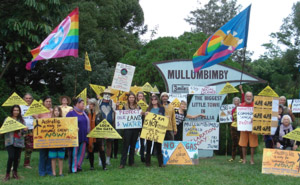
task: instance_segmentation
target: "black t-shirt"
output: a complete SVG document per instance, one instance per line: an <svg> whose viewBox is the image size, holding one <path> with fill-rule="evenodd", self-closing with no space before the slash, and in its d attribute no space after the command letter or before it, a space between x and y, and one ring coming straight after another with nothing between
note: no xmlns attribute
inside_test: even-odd
<svg viewBox="0 0 300 185"><path fill-rule="evenodd" d="M175 115L176 121L176 125L178 125L182 124L187 114L185 110L183 114L181 114L179 113L179 109L175 109Z"/></svg>

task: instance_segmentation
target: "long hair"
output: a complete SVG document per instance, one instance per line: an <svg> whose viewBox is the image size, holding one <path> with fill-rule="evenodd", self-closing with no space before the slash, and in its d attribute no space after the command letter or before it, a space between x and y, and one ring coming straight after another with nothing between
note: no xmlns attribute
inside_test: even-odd
<svg viewBox="0 0 300 185"><path fill-rule="evenodd" d="M128 94L127 102L128 108L130 108L130 104L129 99L130 96L134 96L134 100L133 105L134 108L137 108L137 103L135 94L130 91L129 96Z"/></svg>
<svg viewBox="0 0 300 185"><path fill-rule="evenodd" d="M59 116L57 117L62 117L62 111L60 107L58 106L54 106L52 114L53 119L54 118L57 116L54 115L55 109L58 109L59 113Z"/></svg>
<svg viewBox="0 0 300 185"><path fill-rule="evenodd" d="M18 120L22 123L24 123L24 120L21 114L21 109L19 105L13 105L10 112L10 113L11 118L13 116L13 112L14 108L18 108L19 110L19 114L17 116L17 120Z"/></svg>
<svg viewBox="0 0 300 185"><path fill-rule="evenodd" d="M149 105L149 106L147 110L147 111L151 111L152 107L153 109L152 99L156 98L157 100L157 105L158 107L162 107L162 105L157 95L153 95L152 97L151 95L149 102L150 100Z"/></svg>
<svg viewBox="0 0 300 185"><path fill-rule="evenodd" d="M98 101L94 98L92 98L88 100L89 105L90 104L93 104L94 105L94 109L93 112L96 116L100 111ZM91 112L90 106L87 110L87 113L90 114Z"/></svg>

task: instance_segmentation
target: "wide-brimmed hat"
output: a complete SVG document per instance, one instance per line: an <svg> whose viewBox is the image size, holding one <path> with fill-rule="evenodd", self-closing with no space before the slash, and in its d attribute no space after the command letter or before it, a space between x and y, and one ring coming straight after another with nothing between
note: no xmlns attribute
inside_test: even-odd
<svg viewBox="0 0 300 185"><path fill-rule="evenodd" d="M109 88L107 88L101 93L100 94L102 97L103 95L104 94L110 94L112 97L114 95Z"/></svg>
<svg viewBox="0 0 300 185"><path fill-rule="evenodd" d="M66 104L70 105L71 103L71 98L67 96L63 95L64 96L60 96L59 99L60 104L62 104L62 99L65 98L66 98L68 103Z"/></svg>

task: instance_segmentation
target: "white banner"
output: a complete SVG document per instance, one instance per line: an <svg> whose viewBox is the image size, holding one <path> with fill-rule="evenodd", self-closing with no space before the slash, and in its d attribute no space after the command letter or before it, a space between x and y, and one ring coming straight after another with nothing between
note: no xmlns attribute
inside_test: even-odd
<svg viewBox="0 0 300 185"><path fill-rule="evenodd" d="M300 113L300 99L295 99L291 100L293 99L289 99L287 100L288 104L288 108L291 109L292 107L292 113ZM293 105L292 103L293 101Z"/></svg>
<svg viewBox="0 0 300 185"><path fill-rule="evenodd" d="M198 94L211 95L216 94L216 86L189 86L189 94Z"/></svg>
<svg viewBox="0 0 300 185"><path fill-rule="evenodd" d="M135 66L133 66L121 63L117 63L115 70L114 76L113 80L112 85L111 87L114 89L120 90L125 92L129 92L130 90L131 85L135 69Z"/></svg>
<svg viewBox="0 0 300 185"><path fill-rule="evenodd" d="M252 127L253 111L253 107L237 107L237 121L238 131L252 131Z"/></svg>
<svg viewBox="0 0 300 185"><path fill-rule="evenodd" d="M231 115L233 108L234 110L235 105L233 104L223 104L225 105L221 105L219 115L219 122L222 123L231 123L232 121L232 113Z"/></svg>
<svg viewBox="0 0 300 185"><path fill-rule="evenodd" d="M142 118L141 114L142 110L135 109L133 110L116 110L116 129L129 129L138 128L142 128Z"/></svg>

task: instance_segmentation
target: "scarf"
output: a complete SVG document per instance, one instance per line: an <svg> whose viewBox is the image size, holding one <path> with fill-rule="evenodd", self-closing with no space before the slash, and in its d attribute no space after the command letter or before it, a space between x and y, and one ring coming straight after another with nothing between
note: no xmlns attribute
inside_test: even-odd
<svg viewBox="0 0 300 185"><path fill-rule="evenodd" d="M280 127L279 136L279 140L282 141L283 141L284 138L282 137L284 136L290 132L293 131L293 128L291 124L288 125L290 126L284 126L284 124L281 124ZM290 141L293 146L294 141L295 140L290 140Z"/></svg>
<svg viewBox="0 0 300 185"><path fill-rule="evenodd" d="M83 114L85 117L87 121L87 133L91 132L90 131L90 122L89 118L86 113L82 110L78 109L75 105L73 108L76 112L84 113Z"/></svg>

